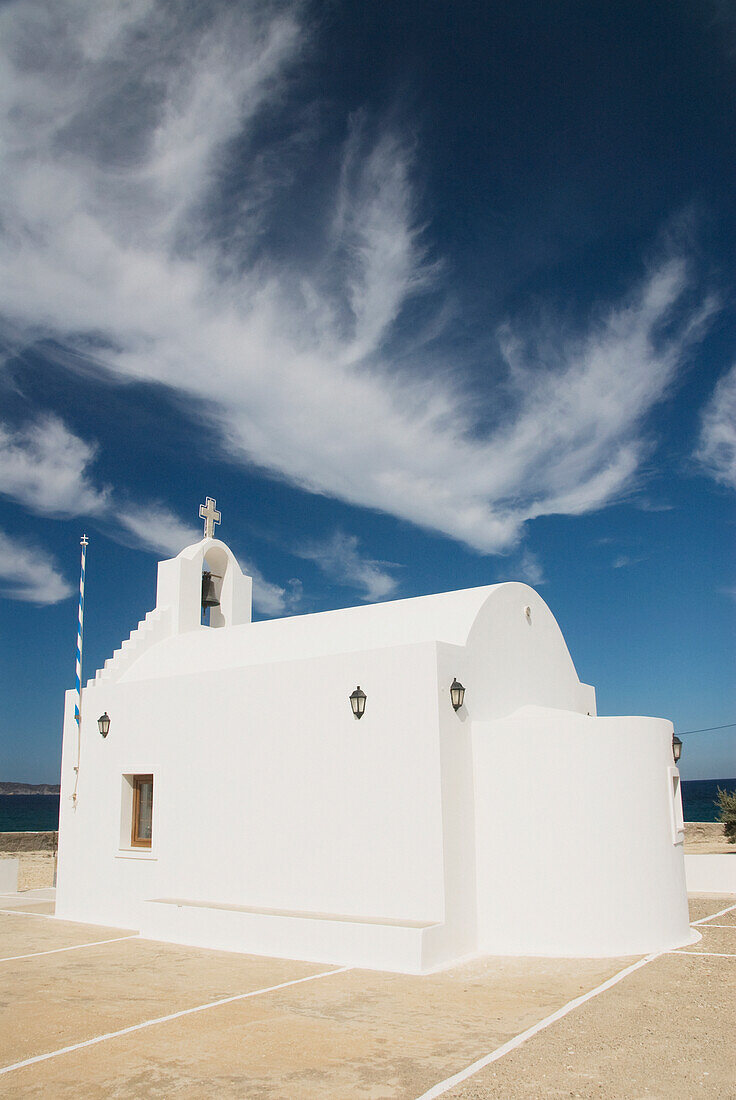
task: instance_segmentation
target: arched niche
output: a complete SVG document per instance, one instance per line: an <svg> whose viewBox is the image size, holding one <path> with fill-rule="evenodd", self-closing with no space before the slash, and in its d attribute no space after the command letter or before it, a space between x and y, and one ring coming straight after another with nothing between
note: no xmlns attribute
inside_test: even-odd
<svg viewBox="0 0 736 1100"><path fill-rule="evenodd" d="M232 621L234 583L233 578L233 566L240 572L239 567L233 556L225 552L225 548L213 544L206 552L202 565L202 572L208 571L217 578L217 588L220 599L220 605L209 608L209 628L220 628L227 625L234 625Z"/></svg>
<svg viewBox="0 0 736 1100"><path fill-rule="evenodd" d="M206 569L218 576L220 606L210 609L209 628L218 628L251 622L252 590L252 579L243 573L234 555L227 545L219 540L209 538L186 548L175 558L160 562L158 569L157 608L169 607L172 612L174 634L201 627L201 609L202 574Z"/></svg>

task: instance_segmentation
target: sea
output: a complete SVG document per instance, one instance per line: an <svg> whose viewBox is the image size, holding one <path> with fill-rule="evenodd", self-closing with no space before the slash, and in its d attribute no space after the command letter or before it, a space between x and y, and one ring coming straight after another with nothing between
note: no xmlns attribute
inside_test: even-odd
<svg viewBox="0 0 736 1100"><path fill-rule="evenodd" d="M59 807L59 795L0 795L0 832L51 831L58 829ZM717 792L719 787L731 791L736 791L736 777L727 779L683 781L681 785L685 821L710 822L718 821Z"/></svg>
<svg viewBox="0 0 736 1100"><path fill-rule="evenodd" d="M683 814L685 821L712 822L719 820L719 810L717 804L717 793L719 788L732 792L736 792L736 777L718 780L701 780L681 781L683 808Z"/></svg>
<svg viewBox="0 0 736 1100"><path fill-rule="evenodd" d="M32 795L0 795L0 832L53 831L58 830L60 796L56 794L34 794Z"/></svg>

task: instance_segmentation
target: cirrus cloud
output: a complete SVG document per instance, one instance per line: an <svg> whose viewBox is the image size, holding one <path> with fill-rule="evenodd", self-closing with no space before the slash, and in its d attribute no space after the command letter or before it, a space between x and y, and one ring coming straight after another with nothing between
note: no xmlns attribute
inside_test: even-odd
<svg viewBox="0 0 736 1100"><path fill-rule="evenodd" d="M719 482L736 489L736 364L718 382L710 399L702 413L699 439L695 457L699 464Z"/></svg>
<svg viewBox="0 0 736 1100"><path fill-rule="evenodd" d="M0 311L31 340L43 335L95 356L100 370L168 386L197 417L204 401L228 455L269 471L309 491L394 515L483 552L505 552L519 542L526 521L552 513L582 514L618 500L633 487L651 444L645 424L652 409L665 398L717 305L713 299L692 305L692 281L683 257L665 254L619 301L600 307L582 330L557 325L553 337L513 323L497 326L497 381L478 387L460 358L426 364L421 372L400 367L391 350L410 301L437 285L440 267L430 261L414 186L416 148L395 128L380 125L373 135L362 116L354 116L332 178L324 167L325 208L315 214L317 243L306 257L270 247L269 202L282 183L262 174L255 198L238 178L238 163L254 149L256 122L284 99L293 68L310 41L297 5L252 3L186 6L70 0L28 0L0 11L3 174L0 194ZM217 235L217 210L229 202L238 233ZM487 415L503 402L503 419Z"/></svg>
<svg viewBox="0 0 736 1100"><path fill-rule="evenodd" d="M60 573L54 560L45 552L22 541L14 539L0 531L0 592L6 598L43 605L56 604L72 595L73 589Z"/></svg>
<svg viewBox="0 0 736 1100"><path fill-rule="evenodd" d="M71 432L61 420L49 415L44 415L14 431L0 423L0 492L31 511L53 517L87 516L97 520L115 540L157 553L175 556L186 546L199 540L202 532L183 521L164 504L154 501L139 503L119 499L108 489L98 491L92 483L89 470L95 456L95 448ZM0 536L0 576L13 580L13 585L4 590L6 597L38 603L56 603L72 594L72 588L60 575L52 559L42 551ZM299 580L295 580L283 587L267 580L254 563L240 563L253 580L253 596L255 607L266 615L275 615L297 606L300 598Z"/></svg>
<svg viewBox="0 0 736 1100"><path fill-rule="evenodd" d="M293 550L299 557L312 561L331 579L360 591L362 600L372 602L385 599L394 593L397 583L396 579L389 571L396 564L373 560L361 553L358 537L336 530L328 539L311 542Z"/></svg>
<svg viewBox="0 0 736 1100"><path fill-rule="evenodd" d="M95 448L68 430L59 417L44 414L16 431L0 423L0 493L22 501L31 511L57 517L101 514L107 506L108 490L96 490L88 479L87 470L95 457Z"/></svg>

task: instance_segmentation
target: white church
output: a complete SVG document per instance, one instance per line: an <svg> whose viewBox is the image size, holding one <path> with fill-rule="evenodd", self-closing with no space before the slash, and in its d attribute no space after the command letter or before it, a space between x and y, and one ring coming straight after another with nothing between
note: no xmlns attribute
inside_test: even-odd
<svg viewBox="0 0 736 1100"><path fill-rule="evenodd" d="M66 694L56 916L60 918L135 929L147 938L248 953L422 974L474 955L622 956L669 949L691 942L684 873L682 809L671 722L654 717L597 717L594 688L580 682L560 629L542 598L524 583L510 583L261 622L251 622L251 583L226 545L214 537L215 501L203 506L205 538L158 565L157 604L82 692L80 729L74 717L75 693Z"/></svg>

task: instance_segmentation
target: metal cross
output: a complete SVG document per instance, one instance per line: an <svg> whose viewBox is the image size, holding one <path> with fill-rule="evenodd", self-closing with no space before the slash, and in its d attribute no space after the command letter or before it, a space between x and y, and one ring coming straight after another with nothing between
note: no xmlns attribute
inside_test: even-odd
<svg viewBox="0 0 736 1100"><path fill-rule="evenodd" d="M204 519L204 538L214 538L214 525L221 523L221 516L220 512L216 510L216 501L214 498L206 497L206 503L199 506L199 516Z"/></svg>

